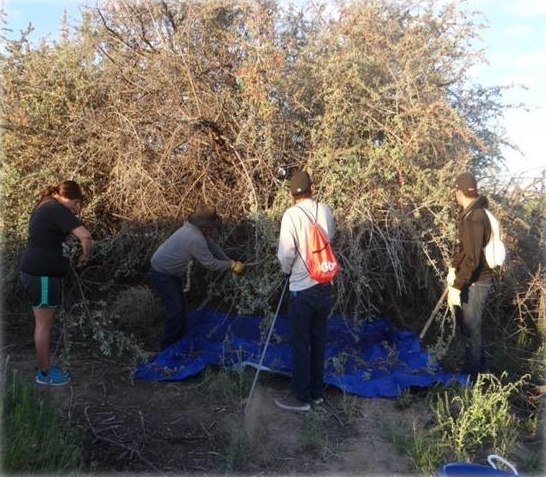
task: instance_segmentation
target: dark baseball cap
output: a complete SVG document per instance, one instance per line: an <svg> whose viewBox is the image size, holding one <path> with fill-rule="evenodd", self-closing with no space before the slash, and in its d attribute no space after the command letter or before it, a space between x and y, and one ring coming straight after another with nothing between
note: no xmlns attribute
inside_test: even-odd
<svg viewBox="0 0 546 477"><path fill-rule="evenodd" d="M477 186L477 182L475 178L472 174L466 172L459 175L456 179L455 183L455 187L463 192L467 196L474 196L477 194L478 190Z"/></svg>
<svg viewBox="0 0 546 477"><path fill-rule="evenodd" d="M307 172L303 171L298 171L293 174L290 183L290 190L292 194L298 194L310 192L311 188L312 181L310 176Z"/></svg>

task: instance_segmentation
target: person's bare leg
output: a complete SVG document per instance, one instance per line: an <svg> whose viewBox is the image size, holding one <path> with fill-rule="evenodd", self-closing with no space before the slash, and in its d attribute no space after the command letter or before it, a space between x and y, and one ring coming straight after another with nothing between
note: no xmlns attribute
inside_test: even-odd
<svg viewBox="0 0 546 477"><path fill-rule="evenodd" d="M57 308L42 307L44 308L33 308L35 320L35 327L34 338L38 364L39 369L43 371L48 371L50 366L50 348L51 332L54 322L55 316L57 312Z"/></svg>

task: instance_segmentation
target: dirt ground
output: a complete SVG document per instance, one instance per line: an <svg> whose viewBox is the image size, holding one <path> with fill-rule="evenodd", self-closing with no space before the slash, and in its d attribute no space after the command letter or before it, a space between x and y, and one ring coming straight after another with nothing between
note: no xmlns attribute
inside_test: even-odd
<svg viewBox="0 0 546 477"><path fill-rule="evenodd" d="M208 475L402 475L416 474L410 461L386 439L388 429L401 430L405 423L410 429L413 422L426 420L425 401L417 397L402 405L400 399L368 399L344 394L335 388L326 389L327 409L318 409L309 413L296 413L277 409L273 399L285 396L289 382L287 378L260 373L260 380L247 407L228 393L230 374L217 370L179 382L151 382L131 379L131 367L121 359L106 359L84 343L77 343L71 352L70 365L72 379L69 385L61 387L34 386L41 397L49 397L59 404L60 410L90 436L86 458L88 472L93 474ZM21 339L9 338L3 348L4 367L9 371L16 370L32 383L35 357L31 334ZM255 370L247 370L252 381Z"/></svg>

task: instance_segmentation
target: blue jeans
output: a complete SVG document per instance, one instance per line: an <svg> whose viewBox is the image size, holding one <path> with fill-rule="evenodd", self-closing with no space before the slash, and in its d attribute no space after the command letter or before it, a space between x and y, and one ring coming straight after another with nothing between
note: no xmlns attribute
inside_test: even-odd
<svg viewBox="0 0 546 477"><path fill-rule="evenodd" d="M295 397L301 401L307 403L311 400L320 398L323 394L323 378L325 354L325 348L327 337L327 319L332 309L332 299L331 295L332 285L328 284L318 284L304 291L291 292L288 304L288 317L290 325L290 336L292 355L292 377L291 390Z"/></svg>
<svg viewBox="0 0 546 477"><path fill-rule="evenodd" d="M469 286L465 286L461 291L461 307L456 307L456 320L465 342L465 357L463 366L461 372L471 375L471 377L474 381L479 372L486 371L487 367L486 360L483 348L482 335L482 322L483 314L488 295L492 285L492 279L490 278L473 283Z"/></svg>
<svg viewBox="0 0 546 477"><path fill-rule="evenodd" d="M186 311L186 307L185 298L183 294L183 284L181 278L156 271L152 266L148 273L148 277L155 288L164 305L164 328L163 333L160 339L160 345L161 351L178 341L187 334Z"/></svg>

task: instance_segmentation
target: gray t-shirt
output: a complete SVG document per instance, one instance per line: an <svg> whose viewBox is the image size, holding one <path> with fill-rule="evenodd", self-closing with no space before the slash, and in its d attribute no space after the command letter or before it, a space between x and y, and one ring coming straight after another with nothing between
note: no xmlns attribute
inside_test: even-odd
<svg viewBox="0 0 546 477"><path fill-rule="evenodd" d="M167 274L181 277L185 275L187 267L191 260L195 260L202 264L205 268L215 271L224 271L228 269L230 264L230 260L217 244L210 238L203 235L199 228L187 221L183 226L176 231L156 250L151 259L151 265L156 271Z"/></svg>
<svg viewBox="0 0 546 477"><path fill-rule="evenodd" d="M307 197L286 210L282 216L277 256L283 272L290 275L290 291L300 291L311 287L319 283L310 277L304 261L310 221L309 217L315 218L326 234L329 241L332 241L336 231L332 211L329 206Z"/></svg>

